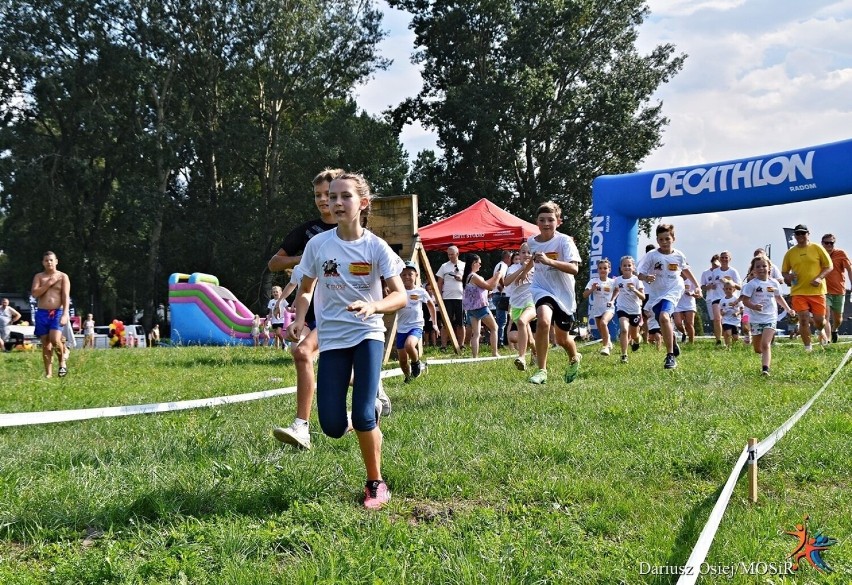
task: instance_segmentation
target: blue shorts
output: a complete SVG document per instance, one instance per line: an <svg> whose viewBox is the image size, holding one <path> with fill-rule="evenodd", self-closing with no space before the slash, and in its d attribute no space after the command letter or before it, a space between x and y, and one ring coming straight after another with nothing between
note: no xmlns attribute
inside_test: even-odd
<svg viewBox="0 0 852 585"><path fill-rule="evenodd" d="M466 312L469 319L477 319L481 320L485 317L491 314L488 307L482 307L478 309L467 310Z"/></svg>
<svg viewBox="0 0 852 585"><path fill-rule="evenodd" d="M675 305L671 300L663 299L658 302L652 307L652 311L654 315L656 320L659 321L661 313L666 313L670 315L674 312Z"/></svg>
<svg viewBox="0 0 852 585"><path fill-rule="evenodd" d="M396 337L396 349L404 349L406 340L409 336L413 336L418 339L422 339L423 331L421 328L414 328L407 332L397 332Z"/></svg>
<svg viewBox="0 0 852 585"><path fill-rule="evenodd" d="M60 330L64 329L60 323L63 312L62 308L51 310L39 308L36 313L34 332L35 337L41 337L47 335L52 330Z"/></svg>

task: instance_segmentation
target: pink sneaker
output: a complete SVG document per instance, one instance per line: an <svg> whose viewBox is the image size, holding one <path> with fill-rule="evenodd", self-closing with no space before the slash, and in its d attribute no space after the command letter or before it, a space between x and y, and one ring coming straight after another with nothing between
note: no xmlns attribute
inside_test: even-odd
<svg viewBox="0 0 852 585"><path fill-rule="evenodd" d="M368 480L365 485L364 493L365 491L364 507L373 510L379 510L390 500L391 495L386 483L382 480Z"/></svg>

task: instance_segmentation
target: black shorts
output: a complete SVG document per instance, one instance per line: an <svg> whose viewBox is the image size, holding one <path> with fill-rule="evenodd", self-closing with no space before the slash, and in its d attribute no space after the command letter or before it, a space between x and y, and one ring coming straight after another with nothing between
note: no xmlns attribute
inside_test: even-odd
<svg viewBox="0 0 852 585"><path fill-rule="evenodd" d="M547 306L551 308L553 314L551 322L563 331L570 332L574 325L574 319L573 315L564 312L559 306L555 299L549 296L545 296L535 303L536 309L541 306Z"/></svg>
<svg viewBox="0 0 852 585"><path fill-rule="evenodd" d="M447 317L452 325L458 327L464 326L465 323L464 318L465 317L461 299L451 299L449 300L445 299L444 303L447 313Z"/></svg>
<svg viewBox="0 0 852 585"><path fill-rule="evenodd" d="M277 330L282 328L283 327L283 323L272 323L271 326L272 330L277 331Z"/></svg>
<svg viewBox="0 0 852 585"><path fill-rule="evenodd" d="M739 334L739 330L738 326L734 325L726 324L722 324L722 327L723 331L728 331L732 332L733 335L737 335Z"/></svg>
<svg viewBox="0 0 852 585"><path fill-rule="evenodd" d="M712 305L720 304L721 299L719 299L712 301Z"/></svg>
<svg viewBox="0 0 852 585"><path fill-rule="evenodd" d="M633 315L629 314L622 310L617 310L616 314L619 319L624 318L628 319L629 325L635 327L640 325L641 321L641 315Z"/></svg>

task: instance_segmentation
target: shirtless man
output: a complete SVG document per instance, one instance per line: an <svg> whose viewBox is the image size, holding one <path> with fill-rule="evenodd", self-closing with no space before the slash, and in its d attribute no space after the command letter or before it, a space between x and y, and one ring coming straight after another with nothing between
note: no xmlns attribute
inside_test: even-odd
<svg viewBox="0 0 852 585"><path fill-rule="evenodd" d="M66 353L62 341L62 331L69 318L70 292L70 280L66 274L57 270L58 260L54 252L48 251L43 254L42 264L45 270L35 275L32 284L31 293L33 297L37 299L37 309L34 334L40 338L46 378L52 378L52 370L53 352L57 354L59 361L58 377L67 375Z"/></svg>

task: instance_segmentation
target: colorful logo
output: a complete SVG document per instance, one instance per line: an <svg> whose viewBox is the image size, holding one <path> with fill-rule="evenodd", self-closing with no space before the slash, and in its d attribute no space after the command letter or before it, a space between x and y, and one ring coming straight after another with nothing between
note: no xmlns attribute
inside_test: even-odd
<svg viewBox="0 0 852 585"><path fill-rule="evenodd" d="M803 559L809 562L818 572L831 573L832 569L825 561L822 557L822 552L827 550L831 546L837 543L836 539L825 536L818 531L814 537L809 536L807 524L809 516L805 515L802 524L797 524L795 531L785 531L785 533L798 539L798 546L786 557L793 560L792 570L795 571L799 570L801 560Z"/></svg>

